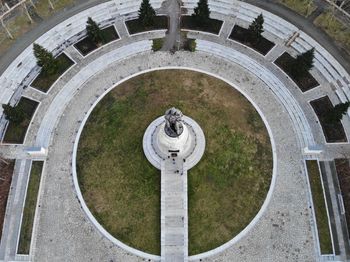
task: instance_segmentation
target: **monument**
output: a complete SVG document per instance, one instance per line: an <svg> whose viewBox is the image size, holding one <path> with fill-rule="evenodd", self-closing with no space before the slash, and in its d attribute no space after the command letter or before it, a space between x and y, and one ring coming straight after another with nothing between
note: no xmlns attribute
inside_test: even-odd
<svg viewBox="0 0 350 262"><path fill-rule="evenodd" d="M205 139L203 131L197 123L192 119L186 116L178 109L172 107L166 111L164 116L159 117L151 123L144 134L143 145L144 152L147 158L156 168L161 169L161 162L170 157L182 158L188 170L198 163L204 152L205 146Z"/></svg>
<svg viewBox="0 0 350 262"><path fill-rule="evenodd" d="M187 171L199 162L204 153L205 147L205 139L203 131L197 123L192 119L186 116L178 109L173 107L165 111L165 116L160 116L151 123L146 130L143 139L143 147L145 155L152 165L161 170L161 261L165 261L179 262L188 261L188 212L187 189Z"/></svg>

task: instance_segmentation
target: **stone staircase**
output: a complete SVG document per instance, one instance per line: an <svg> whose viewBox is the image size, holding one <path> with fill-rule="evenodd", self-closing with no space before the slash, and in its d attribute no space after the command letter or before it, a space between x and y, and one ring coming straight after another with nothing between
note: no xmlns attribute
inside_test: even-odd
<svg viewBox="0 0 350 262"><path fill-rule="evenodd" d="M161 162L161 170L161 261L172 262L188 261L188 223L187 200L187 172L183 168L183 159L174 157Z"/></svg>

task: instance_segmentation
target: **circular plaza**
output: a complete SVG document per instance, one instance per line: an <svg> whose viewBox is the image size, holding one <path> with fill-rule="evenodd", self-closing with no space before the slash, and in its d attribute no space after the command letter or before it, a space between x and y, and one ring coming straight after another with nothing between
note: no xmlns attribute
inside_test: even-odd
<svg viewBox="0 0 350 262"><path fill-rule="evenodd" d="M0 77L1 102L15 108L22 104L33 113L16 127L14 118L8 120L9 111L2 110L0 156L5 159L16 159L6 212L0 249L0 257L7 261L139 261L324 261L328 260L347 261L347 230L343 231L347 209L346 194L342 196L341 174L348 172L338 168L338 160L350 159L350 114L345 110L340 119L330 121L328 116L338 104L347 104L350 92L350 76L342 64L317 41L296 25L259 7L240 1L209 1L210 23L198 26L191 19L198 1L150 1L157 15L153 25L143 28L138 21L140 0L124 1L112 0L90 6L65 19L33 41L50 52L58 67L54 74L43 73L43 66L39 67L31 44L13 60ZM27 222L26 206L29 201L36 162L42 163L32 210L32 222ZM312 52L312 67L298 75L289 66L303 54ZM98 44L94 43L85 26L89 17L99 26L103 36ZM257 42L248 37L260 14L264 31ZM182 119L169 130L166 114L169 110ZM22 237L26 223L30 237ZM160 142L153 135L160 133Z"/></svg>

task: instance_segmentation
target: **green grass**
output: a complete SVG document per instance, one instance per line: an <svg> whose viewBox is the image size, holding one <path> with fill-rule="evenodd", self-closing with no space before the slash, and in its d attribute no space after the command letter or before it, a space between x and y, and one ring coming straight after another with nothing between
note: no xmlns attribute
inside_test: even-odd
<svg viewBox="0 0 350 262"><path fill-rule="evenodd" d="M33 115L38 105L38 102L29 99L24 97L22 97L16 107L22 107L25 114L25 118L22 123L18 124L10 121L6 130L3 142L8 143L20 144L23 143L27 130Z"/></svg>
<svg viewBox="0 0 350 262"><path fill-rule="evenodd" d="M332 38L342 46L349 52L350 52L350 26L347 24L342 22L336 18L334 16L332 19L330 11L329 13L324 13L317 17L315 21L314 20L315 25L316 25L321 28Z"/></svg>
<svg viewBox="0 0 350 262"><path fill-rule="evenodd" d="M299 14L306 17L310 15L317 7L313 0L280 0L281 3Z"/></svg>
<svg viewBox="0 0 350 262"><path fill-rule="evenodd" d="M333 254L332 244L329 226L327 212L323 190L321 182L321 177L319 171L318 165L316 159L311 161L306 161L309 179L310 184L311 188L313 203L314 204L316 220L319 238L320 244L321 254Z"/></svg>
<svg viewBox="0 0 350 262"><path fill-rule="evenodd" d="M37 199L40 182L43 165L43 161L33 161L28 186L24 209L23 214L19 244L17 254L29 254L33 225L36 208Z"/></svg>
<svg viewBox="0 0 350 262"><path fill-rule="evenodd" d="M110 92L96 107L89 118L80 139L77 160L78 178L85 201L97 220L114 236L125 243L134 247L153 254L160 254L160 172L150 165L144 156L142 148L142 138L147 126L157 117L164 114L165 110L172 106L180 108L184 114L194 119L201 125L206 137L206 151L200 163L189 171L189 253L195 254L209 250L226 242L235 236L250 222L260 209L270 185L272 170L272 157L269 137L262 121L253 107L241 94L225 83L212 77L199 73L183 70L162 70L138 76L120 85Z"/></svg>
<svg viewBox="0 0 350 262"><path fill-rule="evenodd" d="M45 74L42 70L41 72L32 83L31 86L40 90L44 92L47 92L50 88L53 83L69 68L73 65L73 61L70 59L63 53L56 58L59 62L59 67L56 73L51 75L49 75Z"/></svg>

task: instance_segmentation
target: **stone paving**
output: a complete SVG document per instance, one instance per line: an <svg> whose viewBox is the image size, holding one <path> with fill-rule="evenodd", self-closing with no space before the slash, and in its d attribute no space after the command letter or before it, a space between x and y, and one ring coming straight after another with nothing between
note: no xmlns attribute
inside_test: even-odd
<svg viewBox="0 0 350 262"><path fill-rule="evenodd" d="M97 97L119 80L121 75L128 71L130 75L151 68L157 68L161 66L176 66L195 67L207 72L215 71L219 63L222 68L218 76L228 78L234 84L247 94L261 110L269 125L273 141L276 146L276 184L273 188L273 194L267 209L251 230L238 243L247 250L243 255L234 255L236 261L243 261L256 253L279 260L294 249L300 250L298 256L305 257L312 261L315 256L314 245L310 223L310 218L307 189L300 151L289 117L280 104L262 81L249 73L239 66L205 54L191 54L179 52L174 55L163 53L148 53L131 58L129 60L113 64L84 83L75 95L78 99L71 98L56 128L54 138L49 149L49 153L45 175L43 194L40 199L39 215L35 247L34 258L38 261L45 261L45 257L53 255L58 261L68 255L80 262L78 254L85 250L84 246L94 242L92 236L98 237L99 233L94 230L90 222L86 220L72 189L72 180L70 176L71 154L76 132L85 114ZM87 252L93 259L100 259L102 254L108 255L123 252L115 246L109 250L100 245L96 245L93 252ZM232 252L236 254L238 245L234 245L219 256L211 259L221 259ZM281 228L271 237L268 232L272 232L276 230L274 221L277 215ZM69 246L70 238L75 249L59 249L56 247ZM88 236L84 235L85 228L90 228L91 232ZM285 130L280 130L281 122L285 126ZM81 261L88 255L84 253ZM277 243L274 248L270 243ZM54 239L50 236L61 236ZM288 221L284 223L284 215ZM288 149L289 154L283 153Z"/></svg>
<svg viewBox="0 0 350 262"><path fill-rule="evenodd" d="M167 262L170 261L175 262L188 261L188 218L187 195L187 174L186 169L183 168L183 159L175 158L162 161L161 174L161 252L161 261Z"/></svg>
<svg viewBox="0 0 350 262"><path fill-rule="evenodd" d="M287 50L296 51L284 46L282 41L265 57L246 47L227 39L230 25L240 21L231 16L219 37L201 33L190 33L189 36L218 49L203 48L195 53L179 52L174 54L150 51L151 43L148 39L164 37L165 32L152 32L129 37L122 22L117 19L116 27L122 38L84 57L80 57L76 50L71 47L66 51L77 63L65 73L45 95L29 88L23 94L41 102L31 124L23 146L0 146L0 153L3 157L28 159L24 152L27 146L44 145L48 147L48 155L42 179L30 257L34 261L116 261L141 261L145 259L121 248L104 236L90 221L83 210L74 190L72 175L72 163L73 147L81 124L91 107L105 91L131 76L149 70L164 68L191 68L214 75L227 81L244 94L253 104L261 115L269 131L274 155L274 173L270 190L262 209L248 227L226 245L206 253L189 258L189 260L216 261L315 261L320 259L318 246L315 235L315 226L304 164L303 147L315 144L324 145L324 150L319 159L330 160L340 156L349 157L349 144L326 144L321 127L308 101L327 94L333 103L339 103L338 97L325 77L320 72L314 71L314 76L322 85L311 92L301 93L294 83L272 63L275 57ZM7 261L15 259L14 240L18 234L18 216L21 212L20 204L25 198L19 196L23 190L14 182L14 187L11 191L8 209L13 211L8 213L4 232L7 240L2 242L0 248L0 259ZM251 63L262 66L282 84L280 96L275 92L260 70L248 70L244 63L249 61L243 57L248 57ZM219 56L217 51L230 48L243 59L241 62ZM349 138L350 136L350 121L346 116L342 122ZM284 93L294 99L296 107L283 102L285 98ZM295 126L301 123L308 127L305 133ZM27 176L29 171L23 173L17 168L16 174ZM18 165L28 161L23 160L16 163ZM160 260L153 256L151 260Z"/></svg>

